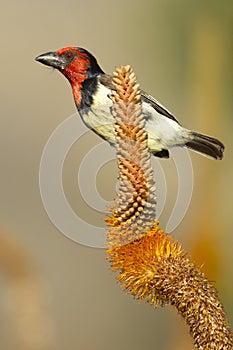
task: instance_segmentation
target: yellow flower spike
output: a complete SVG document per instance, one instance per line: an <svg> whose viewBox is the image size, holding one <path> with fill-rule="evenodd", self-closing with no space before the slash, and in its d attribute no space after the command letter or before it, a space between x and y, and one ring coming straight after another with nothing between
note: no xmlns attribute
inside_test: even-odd
<svg viewBox="0 0 233 350"><path fill-rule="evenodd" d="M155 218L155 212L156 200L153 173L150 163L150 155L147 149L147 135L144 128L145 123L142 113L139 87L136 83L136 78L130 66L123 66L114 72L112 81L115 89L112 93L113 99L113 109L112 113L115 120L116 145L119 174L119 188L114 206L110 208L112 214L106 220L108 226L107 239L108 246L107 253L112 270L118 272L117 279L121 286L138 300L148 302L156 306L169 304L174 305L184 319L188 326L196 349L207 350L233 349L233 337L226 316L215 289L196 265L192 263L187 253L183 251L180 243L175 241L158 226L158 222Z"/></svg>

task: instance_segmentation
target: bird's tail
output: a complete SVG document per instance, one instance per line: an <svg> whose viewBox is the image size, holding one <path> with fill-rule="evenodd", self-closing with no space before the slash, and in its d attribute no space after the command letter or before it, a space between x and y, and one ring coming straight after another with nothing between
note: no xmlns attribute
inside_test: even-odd
<svg viewBox="0 0 233 350"><path fill-rule="evenodd" d="M223 157L224 145L218 140L212 137L201 134L196 132L192 132L191 135L192 135L192 139L185 144L185 146L195 151L215 159L222 159Z"/></svg>

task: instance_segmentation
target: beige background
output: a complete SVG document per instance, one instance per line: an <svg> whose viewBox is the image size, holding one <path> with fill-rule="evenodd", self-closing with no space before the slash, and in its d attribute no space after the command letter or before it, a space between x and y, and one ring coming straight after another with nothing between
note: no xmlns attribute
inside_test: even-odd
<svg viewBox="0 0 233 350"><path fill-rule="evenodd" d="M232 103L230 99L232 79L231 35L232 9L231 1L186 1L182 0L152 1L81 1L63 0L37 1L22 0L1 3L0 25L1 29L0 99L1 117L1 242L0 257L1 263L0 298L0 347L5 350L18 349L44 350L83 349L137 350L142 349L193 349L186 326L171 307L155 310L147 304L139 304L121 290L109 270L104 250L90 248L79 245L66 238L53 226L44 210L39 193L38 176L40 158L44 146L51 133L62 121L76 111L68 83L59 74L36 63L33 58L41 53L70 45L85 47L95 55L105 71L111 73L116 65L131 63L136 73L141 86L172 110L184 126L218 137L226 144L225 159L218 163L192 153L195 178L194 191L190 208L183 221L173 234L192 255L196 262L203 265L203 269L218 289L229 319L233 324L233 312L232 203L233 179ZM64 187L72 208L90 222L99 222L103 219L83 203L76 187L76 178L78 163L81 159L79 148L74 146L66 161L64 169ZM174 204L177 182L175 169L171 161L161 161L168 176L169 190L165 209L160 223L164 226ZM97 180L97 185L104 197L110 200L114 195L116 168L112 163L103 169ZM82 147L89 147L99 141L95 135L89 134Z"/></svg>

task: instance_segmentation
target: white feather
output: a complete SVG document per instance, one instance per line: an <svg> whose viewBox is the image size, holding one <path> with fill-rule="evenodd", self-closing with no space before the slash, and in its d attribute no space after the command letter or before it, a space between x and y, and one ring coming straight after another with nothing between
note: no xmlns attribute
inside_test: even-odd
<svg viewBox="0 0 233 350"><path fill-rule="evenodd" d="M171 147L185 144L189 138L190 132L175 121L157 112L149 103L143 102L142 109L146 119L146 124L145 128L148 134L148 146L152 152L160 151L163 149L167 149ZM114 119L110 111L112 104L110 96L110 90L102 84L98 84L97 92L93 96L93 102L91 108L81 113L84 121L86 125L102 137L111 143L115 143L114 126Z"/></svg>
<svg viewBox="0 0 233 350"><path fill-rule="evenodd" d="M144 102L142 105L143 109L143 112L146 117L146 124L145 128L148 134L148 145L151 151L158 151L169 148L174 146L183 145L186 143L189 138L189 134L190 132L175 121L159 113L148 103Z"/></svg>

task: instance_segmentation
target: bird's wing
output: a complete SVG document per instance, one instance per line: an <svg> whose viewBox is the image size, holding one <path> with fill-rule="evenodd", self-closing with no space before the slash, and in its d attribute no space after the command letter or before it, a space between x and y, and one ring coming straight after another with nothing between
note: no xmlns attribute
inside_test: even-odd
<svg viewBox="0 0 233 350"><path fill-rule="evenodd" d="M160 114L176 122L180 125L180 124L173 114L162 105L154 98L150 95L145 92L146 91L141 90L141 98L142 102L144 102L148 104L153 108ZM112 76L105 74L104 75L100 75L99 79L102 84L112 90L116 90L115 89L112 83Z"/></svg>
<svg viewBox="0 0 233 350"><path fill-rule="evenodd" d="M141 90L141 98L142 102L143 102L147 103L152 107L160 114L176 122L180 125L180 124L173 114L162 105L154 98L150 95L145 92L146 91Z"/></svg>

